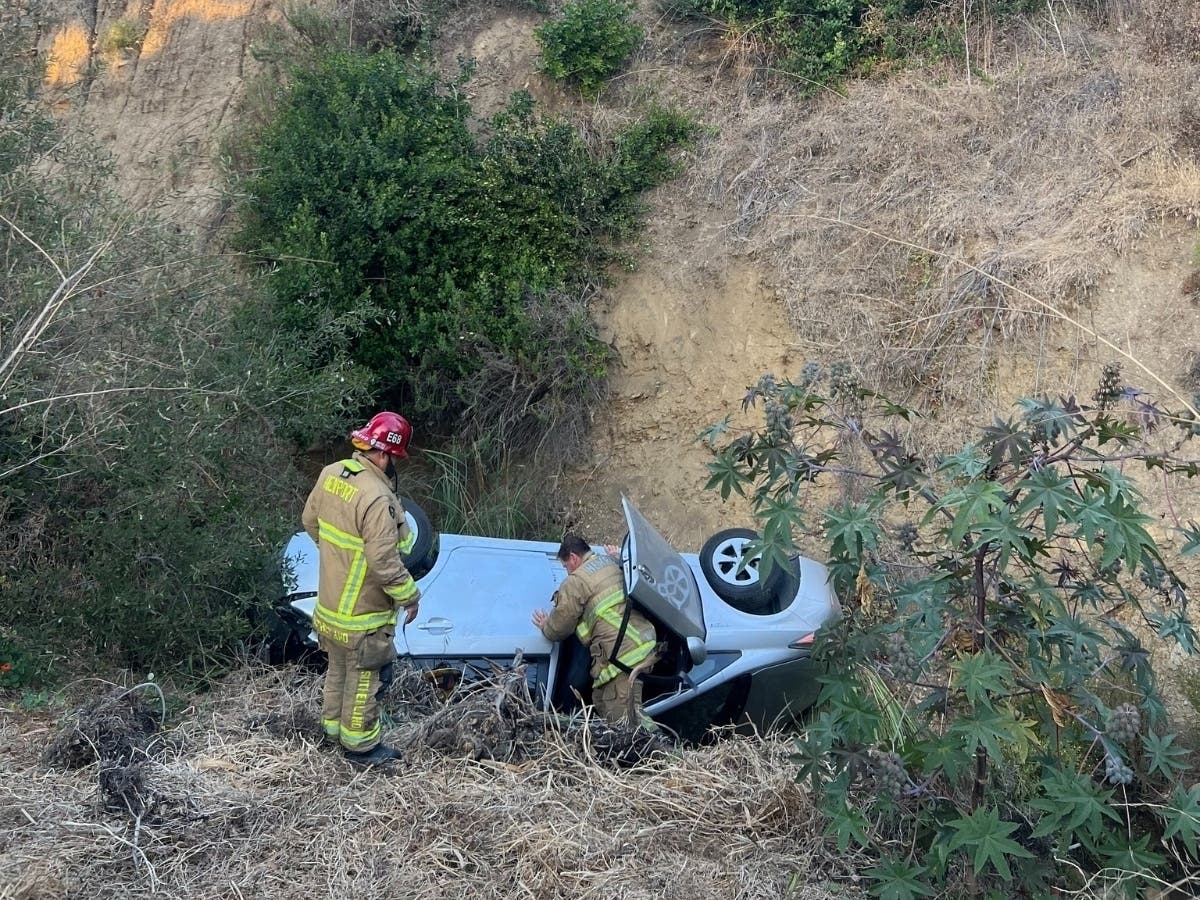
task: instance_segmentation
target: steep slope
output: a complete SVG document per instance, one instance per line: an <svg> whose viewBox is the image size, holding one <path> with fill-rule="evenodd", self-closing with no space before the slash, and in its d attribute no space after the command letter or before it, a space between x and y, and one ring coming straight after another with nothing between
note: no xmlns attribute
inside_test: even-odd
<svg viewBox="0 0 1200 900"><path fill-rule="evenodd" d="M1148 0L1101 27L1078 18L1036 18L1014 37L984 18L967 23L973 67L952 63L804 98L755 71L746 46L706 24L665 22L651 1L642 10L649 37L627 74L619 77L596 105L585 105L536 74L535 13L498 4L461 5L440 22L435 54L449 73L463 54L478 60L468 94L482 115L499 108L513 89L529 89L545 110L570 115L592 129L605 131L650 96L671 98L717 129L690 156L688 175L656 192L637 270L617 273L595 313L617 353L609 401L595 411L591 455L560 487L568 522L599 539L619 532L616 497L626 491L683 546L695 548L713 529L746 521L746 509L703 492L708 454L695 440L699 429L735 411L746 386L764 371L794 375L805 360L847 359L867 381L906 396L928 413L918 430L943 447L960 440L963 414L1004 409L1017 395L1043 389L1089 395L1100 365L1126 352L1186 399L1192 351L1200 346L1196 308L1179 290L1191 271L1200 203L1200 118L1188 89L1200 72L1187 48L1199 43L1200 24L1164 14L1168 0ZM64 110L75 110L115 154L122 189L133 203L157 201L186 228L207 228L223 209L215 154L246 81L255 71L253 36L279 13L269 0L158 0L139 4L62 5L42 44L52 57L48 83ZM1131 380L1162 395L1167 388L1126 359ZM127 23L145 35L124 50L114 45ZM1184 497L1166 515L1190 515Z"/></svg>

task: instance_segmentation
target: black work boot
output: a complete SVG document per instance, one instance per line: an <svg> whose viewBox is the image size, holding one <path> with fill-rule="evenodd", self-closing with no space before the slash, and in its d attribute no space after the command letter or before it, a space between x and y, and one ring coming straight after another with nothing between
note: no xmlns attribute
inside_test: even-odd
<svg viewBox="0 0 1200 900"><path fill-rule="evenodd" d="M384 744L380 744L368 751L358 752L346 750L344 754L346 759L352 764L358 766L371 766L382 765L402 759L402 754L397 750Z"/></svg>

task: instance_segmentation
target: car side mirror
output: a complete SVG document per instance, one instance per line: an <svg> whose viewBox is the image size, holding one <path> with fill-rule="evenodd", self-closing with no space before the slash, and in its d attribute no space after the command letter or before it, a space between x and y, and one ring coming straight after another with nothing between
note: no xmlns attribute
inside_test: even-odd
<svg viewBox="0 0 1200 900"><path fill-rule="evenodd" d="M702 639L696 636L689 636L686 640L686 645L689 656L691 658L693 665L698 665L704 662L707 657L707 650Z"/></svg>

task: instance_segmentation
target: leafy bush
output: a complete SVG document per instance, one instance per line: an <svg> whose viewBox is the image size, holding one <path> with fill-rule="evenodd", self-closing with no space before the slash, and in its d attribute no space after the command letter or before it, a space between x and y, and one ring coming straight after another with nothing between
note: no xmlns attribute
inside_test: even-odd
<svg viewBox="0 0 1200 900"><path fill-rule="evenodd" d="M819 636L817 655L829 665L817 713L798 742L797 760L827 815L826 837L843 851L852 846L878 858L869 874L877 895L896 898L960 893L975 896L1045 896L1058 889L1082 889L1088 876L1106 867L1122 873L1128 891L1142 878L1188 885L1200 855L1200 787L1168 719L1144 638L1151 634L1192 654L1197 647L1186 587L1152 537L1142 499L1124 467L1136 464L1169 476L1196 476L1200 465L1146 440L1152 431L1176 424L1186 440L1198 432L1192 413L1172 414L1121 381L1118 367L1109 367L1092 403L1042 397L1020 400L1017 416L984 427L975 442L948 456L926 457L900 437L913 412L855 383L846 366L810 367L793 383L764 375L744 404L762 411L762 424L721 445L711 466L711 487L750 496L762 523L765 559L783 560L814 511L805 504L809 484L835 476L852 481L854 499L823 511L819 523L830 548L832 584L842 601L844 618ZM1184 556L1200 552L1200 527L1181 527ZM728 422L707 434L716 440Z"/></svg>
<svg viewBox="0 0 1200 900"><path fill-rule="evenodd" d="M698 17L722 23L734 37L767 47L775 67L799 78L803 90L812 91L829 84L836 84L852 73L862 72L883 61L956 55L962 51L961 8L932 0L666 0L665 6L676 15ZM1034 12L1046 6L1041 0L990 0L976 7L977 15L999 19Z"/></svg>
<svg viewBox="0 0 1200 900"><path fill-rule="evenodd" d="M596 97L605 82L619 71L644 38L644 30L631 19L637 5L631 0L571 0L563 8L559 17L544 24L537 29L536 36L542 52L542 69L554 79L576 83L586 97Z"/></svg>
<svg viewBox="0 0 1200 900"><path fill-rule="evenodd" d="M59 127L36 101L39 75L24 51L32 39L18 20L0 23L0 120L11 126L0 131L0 257L5 273L4 303L0 305L0 567L7 639L26 648L53 646L61 659L98 654L115 664L175 668L199 664L234 650L250 631L249 613L276 597L263 573L280 542L292 530L300 484L288 461L295 439L310 440L340 425L345 403L358 405L362 383L352 369L310 373L304 366L309 336L278 337L272 308L260 285L232 277L226 258L204 256L153 218L134 215L108 191L106 162L96 150Z"/></svg>
<svg viewBox="0 0 1200 900"><path fill-rule="evenodd" d="M677 171L668 151L694 134L695 126L677 114L657 110L600 149L590 147L570 124L536 118L528 95L517 95L509 108L488 124L486 140L472 135L469 107L455 84L444 85L414 64L386 51L370 56L339 52L322 57L311 69L297 70L278 116L257 142L239 244L272 266L272 285L285 330L303 336L325 325L357 330L349 340L328 341L311 360L320 366L346 352L379 383L382 393L432 424L513 447L541 440L553 423L579 424L605 373L609 350L596 336L585 306L590 287L612 255L613 241L634 232L641 210L639 193Z"/></svg>
<svg viewBox="0 0 1200 900"><path fill-rule="evenodd" d="M100 42L100 49L107 53L136 49L140 47L146 33L146 27L139 19L129 18L121 18L110 24L105 30Z"/></svg>
<svg viewBox="0 0 1200 900"><path fill-rule="evenodd" d="M30 682L34 673L34 668L26 652L10 640L0 637L0 690L10 690L22 687Z"/></svg>

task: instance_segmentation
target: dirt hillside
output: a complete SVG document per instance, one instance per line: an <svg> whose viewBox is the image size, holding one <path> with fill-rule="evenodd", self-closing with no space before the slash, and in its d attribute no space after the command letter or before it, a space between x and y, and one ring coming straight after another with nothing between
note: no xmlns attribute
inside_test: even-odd
<svg viewBox="0 0 1200 900"><path fill-rule="evenodd" d="M942 67L849 85L844 97L828 91L808 100L756 71L745 47L712 28L664 20L653 2L641 4L648 37L633 65L595 105L583 105L537 74L536 13L499 4L462 4L438 24L437 57L449 72L464 54L478 60L468 95L481 115L494 111L514 89L530 89L544 110L569 115L601 130L625 119L648 95L677 101L714 129L691 154L687 175L656 192L637 270L616 273L596 312L618 356L608 402L595 411L591 454L563 487L575 521L599 540L620 531L616 499L625 491L682 546L695 549L714 529L747 521L745 508L703 492L707 451L695 441L698 430L733 411L746 386L764 371L795 375L805 360L847 359L863 378L925 409L924 436L948 447L961 439L962 414L1003 409L1018 395L1047 388L1090 394L1099 366L1125 352L1186 398L1192 351L1200 347L1200 314L1180 289L1194 266L1200 204L1200 117L1187 89L1200 75L1200 65L1184 51L1197 24L1164 31L1150 0L1103 28L1076 19L1035 21L1023 36L1004 35L988 21L969 22L974 68ZM281 13L271 0L140 0L132 2L53 0L41 43L50 60L47 86L65 115L77 115L115 155L121 191L134 203L156 202L183 227L204 232L225 208L217 172L220 141L257 67L254 41ZM1129 379L1161 394L1164 386L1126 359Z"/></svg>

